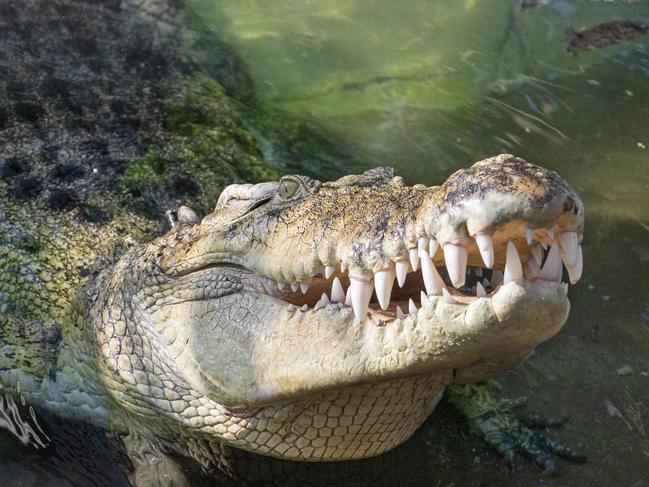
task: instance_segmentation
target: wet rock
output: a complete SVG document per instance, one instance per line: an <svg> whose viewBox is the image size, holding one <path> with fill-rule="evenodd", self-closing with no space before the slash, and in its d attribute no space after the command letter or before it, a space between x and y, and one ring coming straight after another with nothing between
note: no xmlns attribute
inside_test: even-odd
<svg viewBox="0 0 649 487"><path fill-rule="evenodd" d="M631 375L634 371L632 367L628 365L624 365L616 370L617 375L622 376Z"/></svg>

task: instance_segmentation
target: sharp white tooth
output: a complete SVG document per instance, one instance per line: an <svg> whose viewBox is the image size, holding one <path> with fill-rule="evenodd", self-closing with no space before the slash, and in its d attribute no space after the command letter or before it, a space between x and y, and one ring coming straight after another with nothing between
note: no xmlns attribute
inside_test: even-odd
<svg viewBox="0 0 649 487"><path fill-rule="evenodd" d="M435 238L431 238L429 244L429 255L431 259L434 258L434 257L436 253L439 248L439 244L437 240Z"/></svg>
<svg viewBox="0 0 649 487"><path fill-rule="evenodd" d="M458 288L464 285L468 256L468 252L466 248L461 246L450 244L445 244L443 248L446 266L452 283L454 287Z"/></svg>
<svg viewBox="0 0 649 487"><path fill-rule="evenodd" d="M296 308L293 304L290 304L287 306L287 310L290 312L294 312Z"/></svg>
<svg viewBox="0 0 649 487"><path fill-rule="evenodd" d="M409 258L410 264L413 270L413 272L417 271L418 267L419 258L418 253L418 248L414 248L409 250Z"/></svg>
<svg viewBox="0 0 649 487"><path fill-rule="evenodd" d="M281 282L277 282L277 286L280 291L284 291L286 288L286 283Z"/></svg>
<svg viewBox="0 0 649 487"><path fill-rule="evenodd" d="M330 303L328 296L324 293L323 293L320 299L316 304L314 307L314 311L316 311L325 307L326 306Z"/></svg>
<svg viewBox="0 0 649 487"><path fill-rule="evenodd" d="M302 312L304 312L308 311L308 305L306 304L304 304L301 309Z"/></svg>
<svg viewBox="0 0 649 487"><path fill-rule="evenodd" d="M509 241L507 245L506 256L506 262L503 279L504 284L523 278L523 273L522 266L518 252L513 242Z"/></svg>
<svg viewBox="0 0 649 487"><path fill-rule="evenodd" d="M429 243L429 239L426 237L420 237L418 240L418 252L420 259L421 257L422 251L425 250L427 251Z"/></svg>
<svg viewBox="0 0 649 487"><path fill-rule="evenodd" d="M395 268L396 276L399 287L402 287L405 282L409 265L409 262L405 261L399 261L395 262Z"/></svg>
<svg viewBox="0 0 649 487"><path fill-rule="evenodd" d="M352 306L356 319L361 322L364 322L366 318L369 304L373 289L373 286L371 282L367 282L368 278L359 278L354 276L350 276L350 282Z"/></svg>
<svg viewBox="0 0 649 487"><path fill-rule="evenodd" d="M341 303L345 301L345 293L343 289L342 285L338 277L335 277L332 284L331 295L331 301L335 303Z"/></svg>
<svg viewBox="0 0 649 487"><path fill-rule="evenodd" d="M334 266L327 265L325 268L324 275L326 279L329 279L334 272L335 270Z"/></svg>
<svg viewBox="0 0 649 487"><path fill-rule="evenodd" d="M493 271L491 282L491 285L494 289L503 282L503 272L501 271L495 270L497 271Z"/></svg>
<svg viewBox="0 0 649 487"><path fill-rule="evenodd" d="M411 299L409 299L409 314L416 314L417 312L417 308L413 300Z"/></svg>
<svg viewBox="0 0 649 487"><path fill-rule="evenodd" d="M297 292L298 288L299 288L299 284L296 282L290 283L291 289L293 292Z"/></svg>
<svg viewBox="0 0 649 487"><path fill-rule="evenodd" d="M491 235L482 233L475 236L476 243L479 249L482 258L487 268L492 269L494 262L494 253L493 240Z"/></svg>
<svg viewBox="0 0 649 487"><path fill-rule="evenodd" d="M564 290L565 295L567 296L568 294L569 287L568 283L562 283L562 286Z"/></svg>
<svg viewBox="0 0 649 487"><path fill-rule="evenodd" d="M561 280L562 270L562 262L559 251L559 246L555 244L551 246L545 262L538 277L543 280L559 282Z"/></svg>
<svg viewBox="0 0 649 487"><path fill-rule="evenodd" d="M526 279L530 280L538 276L540 272L540 266L533 256L528 259L524 266L523 271Z"/></svg>
<svg viewBox="0 0 649 487"><path fill-rule="evenodd" d="M566 267L574 266L577 260L577 250L579 246L577 234L576 232L563 232L558 235L559 243L564 256Z"/></svg>
<svg viewBox="0 0 649 487"><path fill-rule="evenodd" d="M548 236L548 238L552 241L554 241L554 231L552 227L548 227L546 228L546 232Z"/></svg>
<svg viewBox="0 0 649 487"><path fill-rule="evenodd" d="M308 290L310 285L307 283L302 282L298 285L300 285L300 289L302 293L302 294L306 294L306 293Z"/></svg>
<svg viewBox="0 0 649 487"><path fill-rule="evenodd" d="M396 318L399 319L403 319L405 316L401 308L397 304L396 309Z"/></svg>
<svg viewBox="0 0 649 487"><path fill-rule="evenodd" d="M485 289L481 283L477 281L476 286L476 297L479 298L483 297L487 297L487 294Z"/></svg>
<svg viewBox="0 0 649 487"><path fill-rule="evenodd" d="M579 281L582 275L583 267L583 257L582 248L579 244L577 251L577 258L574 266L567 267L570 283L574 284Z"/></svg>
<svg viewBox="0 0 649 487"><path fill-rule="evenodd" d="M543 250L541 244L538 242L534 242L530 247L530 251L537 264L540 266L542 263L543 254Z"/></svg>
<svg viewBox="0 0 649 487"><path fill-rule="evenodd" d="M382 310L386 310L390 303L390 298L395 276L395 269L393 264L390 264L387 269L382 269L374 274L374 282L376 294L381 308Z"/></svg>
<svg viewBox="0 0 649 487"><path fill-rule="evenodd" d="M444 285L443 281L436 269L426 250L423 250L421 254L421 261L422 275L427 295L440 295L441 292Z"/></svg>
<svg viewBox="0 0 649 487"><path fill-rule="evenodd" d="M349 286L346 293L345 298L345 305L347 306L351 306L352 302L351 293L351 286Z"/></svg>
<svg viewBox="0 0 649 487"><path fill-rule="evenodd" d="M420 302L422 307L427 304L428 304L429 300L428 297L424 291L421 291L420 294Z"/></svg>
<svg viewBox="0 0 649 487"><path fill-rule="evenodd" d="M527 244L530 245L531 245L534 239L534 229L530 228L531 227L526 227L526 236Z"/></svg>
<svg viewBox="0 0 649 487"><path fill-rule="evenodd" d="M442 290L443 302L449 304L459 304L451 295L447 289L443 288Z"/></svg>

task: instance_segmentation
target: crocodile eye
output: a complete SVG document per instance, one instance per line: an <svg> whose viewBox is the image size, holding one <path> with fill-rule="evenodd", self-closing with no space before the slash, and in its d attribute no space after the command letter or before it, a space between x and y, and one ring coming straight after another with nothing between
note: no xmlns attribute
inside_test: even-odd
<svg viewBox="0 0 649 487"><path fill-rule="evenodd" d="M299 188L299 184L297 181L290 179L286 179L281 181L278 192L283 199L289 199L293 197L297 192Z"/></svg>

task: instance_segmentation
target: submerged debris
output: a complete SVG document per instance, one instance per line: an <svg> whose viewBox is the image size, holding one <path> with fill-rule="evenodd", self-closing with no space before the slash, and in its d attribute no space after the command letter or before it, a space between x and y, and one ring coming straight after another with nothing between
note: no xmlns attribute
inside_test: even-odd
<svg viewBox="0 0 649 487"><path fill-rule="evenodd" d="M633 40L645 34L649 31L649 25L637 22L626 20L616 20L618 21L605 22L597 25L591 28L582 30L578 32L572 31L566 47L567 51L573 54L589 51Z"/></svg>

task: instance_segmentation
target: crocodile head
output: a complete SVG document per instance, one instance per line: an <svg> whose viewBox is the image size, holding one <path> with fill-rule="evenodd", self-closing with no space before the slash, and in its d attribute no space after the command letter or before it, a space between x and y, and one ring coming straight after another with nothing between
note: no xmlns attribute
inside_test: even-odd
<svg viewBox="0 0 649 487"><path fill-rule="evenodd" d="M311 461L360 458L380 454L408 438L434 408L445 384L475 380L520 363L542 342L558 332L568 316L567 283L561 283L564 262L568 281L575 283L581 275L584 208L577 194L555 173L508 155L500 155L456 172L441 187L407 186L384 167L324 183L302 176L287 176L277 182L228 186L222 194L214 211L197 224L182 224L164 237L129 252L111 271L100 278L91 318L108 390L124 408L162 433L224 442L242 449L276 457Z"/></svg>

